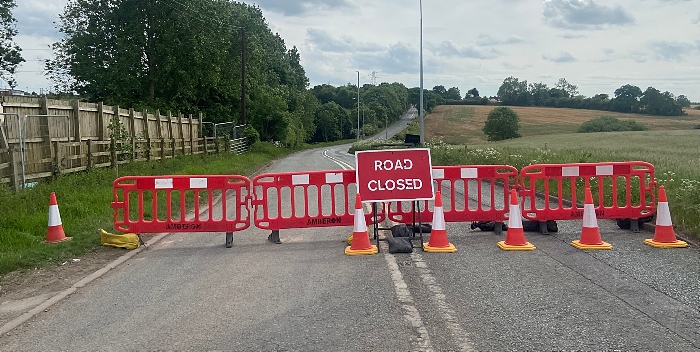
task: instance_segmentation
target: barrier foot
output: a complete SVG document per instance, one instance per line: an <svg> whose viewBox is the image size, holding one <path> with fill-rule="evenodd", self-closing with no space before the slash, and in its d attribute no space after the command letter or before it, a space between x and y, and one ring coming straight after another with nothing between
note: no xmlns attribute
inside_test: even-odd
<svg viewBox="0 0 700 352"><path fill-rule="evenodd" d="M640 231L639 224L639 220L637 219L630 219L630 228L633 233L639 233Z"/></svg>
<svg viewBox="0 0 700 352"><path fill-rule="evenodd" d="M268 241L272 242L276 244L281 244L281 241L279 235L279 230L273 230L269 236L268 237Z"/></svg>
<svg viewBox="0 0 700 352"><path fill-rule="evenodd" d="M498 220L495 224L494 231L496 235L502 235L503 227L503 223L499 221Z"/></svg>
<svg viewBox="0 0 700 352"><path fill-rule="evenodd" d="M140 234L137 234L137 236L139 240L139 245L141 246L145 246L145 242L143 240Z"/></svg>
<svg viewBox="0 0 700 352"><path fill-rule="evenodd" d="M545 235L549 235L550 234L548 230L546 221L539 221L539 225L541 234Z"/></svg>
<svg viewBox="0 0 700 352"><path fill-rule="evenodd" d="M233 245L233 238L234 240L233 232L227 232L226 235L226 248L231 248Z"/></svg>

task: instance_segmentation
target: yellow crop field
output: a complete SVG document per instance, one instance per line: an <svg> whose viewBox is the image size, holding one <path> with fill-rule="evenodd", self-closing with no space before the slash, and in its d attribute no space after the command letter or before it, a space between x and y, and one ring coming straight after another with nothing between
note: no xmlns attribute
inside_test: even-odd
<svg viewBox="0 0 700 352"><path fill-rule="evenodd" d="M633 120L644 125L652 131L667 130L691 130L700 124L700 110L686 109L687 116L655 116L636 114L628 114L595 110L537 107L511 107L520 117L520 132L524 137L529 136L562 134L575 133L581 124L587 121L604 116L611 116L621 120ZM431 114L426 115L425 120L426 139L429 140L435 137L440 137L446 142L452 144L468 144L486 141L486 137L481 130L485 123L488 113L497 106L449 106L443 105L435 108Z"/></svg>

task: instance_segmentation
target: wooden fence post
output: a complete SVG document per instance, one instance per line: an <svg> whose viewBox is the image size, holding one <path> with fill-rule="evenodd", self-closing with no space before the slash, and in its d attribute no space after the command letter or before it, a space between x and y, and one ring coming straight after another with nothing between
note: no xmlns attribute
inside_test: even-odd
<svg viewBox="0 0 700 352"><path fill-rule="evenodd" d="M118 162L117 157L116 146L116 142L114 138L110 138L110 148L111 168L116 169Z"/></svg>
<svg viewBox="0 0 700 352"><path fill-rule="evenodd" d="M54 171L53 172L54 175L59 175L61 172L61 163L63 154L61 149L60 142L61 141L54 141L53 144L54 155L55 157L54 162L56 166Z"/></svg>
<svg viewBox="0 0 700 352"><path fill-rule="evenodd" d="M90 170L93 168L93 154L92 139L88 139L87 142L87 169Z"/></svg>
<svg viewBox="0 0 700 352"><path fill-rule="evenodd" d="M21 160L20 152L15 146L10 147L11 162L10 167L11 167L12 179L13 186L15 193L19 192L21 181L20 175L21 169L21 164L20 166Z"/></svg>
<svg viewBox="0 0 700 352"><path fill-rule="evenodd" d="M74 122L72 127L73 127L74 140L77 142L81 142L81 138L80 117L80 111L79 100L74 100L73 103L73 118ZM70 142L70 137L68 137L68 142Z"/></svg>
<svg viewBox="0 0 700 352"><path fill-rule="evenodd" d="M102 141L105 140L105 134L104 107L103 102L99 102L98 105L98 117L97 121L98 129L97 133L98 131L97 137L98 135L98 140Z"/></svg>
<svg viewBox="0 0 700 352"><path fill-rule="evenodd" d="M131 161L135 161L136 157L136 147L135 126L135 120L134 109L130 107L129 112L130 125L131 143Z"/></svg>

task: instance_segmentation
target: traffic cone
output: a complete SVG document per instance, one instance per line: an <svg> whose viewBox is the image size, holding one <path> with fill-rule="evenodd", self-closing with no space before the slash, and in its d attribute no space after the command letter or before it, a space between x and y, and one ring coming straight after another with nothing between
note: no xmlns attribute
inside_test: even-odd
<svg viewBox="0 0 700 352"><path fill-rule="evenodd" d="M435 194L435 203L433 212L432 227L429 243L423 243L423 250L426 252L430 252L451 253L457 251L456 247L448 241L444 216L441 193L439 190Z"/></svg>
<svg viewBox="0 0 700 352"><path fill-rule="evenodd" d="M644 243L651 246L659 248L682 248L688 246L687 242L683 241L677 239L673 228L668 202L664 186L660 186L656 218L656 225L653 239L645 239Z"/></svg>
<svg viewBox="0 0 700 352"><path fill-rule="evenodd" d="M56 197L53 191L50 196L49 212L48 221L48 229L46 238L45 243L56 243L69 240L73 237L66 237L63 229L59 209L57 203Z"/></svg>
<svg viewBox="0 0 700 352"><path fill-rule="evenodd" d="M603 250L612 249L612 245L603 241L599 230L590 188L586 187L582 230L581 235L579 240L571 241L573 246L579 249L598 249Z"/></svg>
<svg viewBox="0 0 700 352"><path fill-rule="evenodd" d="M501 241L496 244L503 250L517 250L521 251L528 250L536 250L535 246L528 242L526 240L522 223L521 213L517 193L515 189L511 189L509 212L508 228L505 241Z"/></svg>
<svg viewBox="0 0 700 352"><path fill-rule="evenodd" d="M365 221L365 217L359 192L356 196L356 205L354 219L354 227L352 236L351 245L346 247L345 252L346 255L359 255L376 254L378 253L378 249L376 245L371 245L367 227Z"/></svg>

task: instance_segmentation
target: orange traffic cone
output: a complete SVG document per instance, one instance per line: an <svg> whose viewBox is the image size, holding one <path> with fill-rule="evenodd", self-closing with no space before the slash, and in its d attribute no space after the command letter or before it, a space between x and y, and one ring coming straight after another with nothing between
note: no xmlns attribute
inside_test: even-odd
<svg viewBox="0 0 700 352"><path fill-rule="evenodd" d="M64 241L72 239L70 237L66 237L63 229L59 209L57 203L55 193L52 192L50 196L49 214L48 221L48 229L46 238L45 242L50 243L55 243Z"/></svg>
<svg viewBox="0 0 700 352"><path fill-rule="evenodd" d="M446 232L446 227L442 202L441 192L438 190L435 194L435 200L432 223L432 228L429 243L424 243L423 248L425 252L431 252L450 253L458 251L455 246L449 242Z"/></svg>
<svg viewBox="0 0 700 352"><path fill-rule="evenodd" d="M512 188L510 197L509 214L508 228L505 241L501 241L496 244L503 250L533 250L537 248L526 240L523 227L519 202L516 190Z"/></svg>
<svg viewBox="0 0 700 352"><path fill-rule="evenodd" d="M660 186L656 218L656 225L653 239L645 239L644 243L651 246L659 248L681 248L689 246L686 241L677 240L673 227L668 203L664 186Z"/></svg>
<svg viewBox="0 0 700 352"><path fill-rule="evenodd" d="M359 255L376 254L378 253L378 249L376 245L371 245L367 228L365 221L365 217L359 192L356 196L356 205L354 219L354 227L352 236L351 245L346 247L345 252L346 255Z"/></svg>
<svg viewBox="0 0 700 352"><path fill-rule="evenodd" d="M579 240L572 241L573 246L579 249L612 249L612 245L603 241L599 230L590 188L586 187L585 194L585 198L583 220L582 232Z"/></svg>

